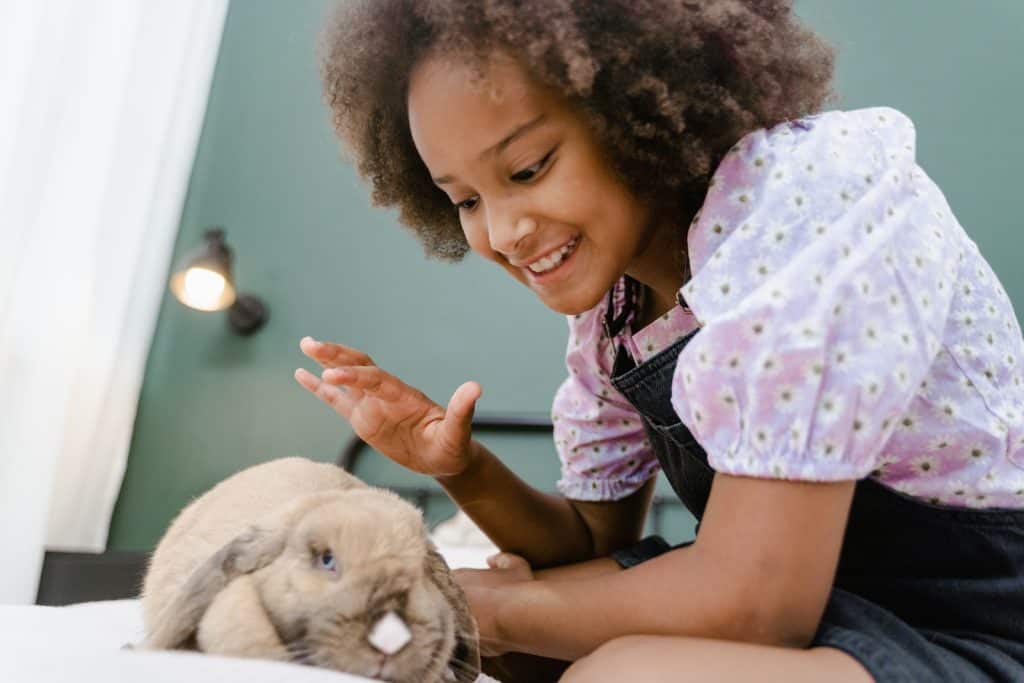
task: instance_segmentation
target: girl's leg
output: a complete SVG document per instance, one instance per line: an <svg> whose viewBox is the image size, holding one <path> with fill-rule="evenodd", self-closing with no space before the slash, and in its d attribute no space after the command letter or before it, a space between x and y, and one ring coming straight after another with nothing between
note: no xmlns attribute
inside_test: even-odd
<svg viewBox="0 0 1024 683"><path fill-rule="evenodd" d="M663 682L686 683L691 681L725 683L754 681L796 683L874 683L873 678L861 664L851 656L836 648L822 647L801 650L699 638L651 636L628 636L611 641L571 666L560 681L564 683L659 683Z"/></svg>

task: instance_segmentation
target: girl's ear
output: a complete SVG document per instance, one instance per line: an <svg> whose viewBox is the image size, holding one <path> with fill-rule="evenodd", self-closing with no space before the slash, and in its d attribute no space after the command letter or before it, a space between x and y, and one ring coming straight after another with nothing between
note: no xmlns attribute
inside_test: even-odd
<svg viewBox="0 0 1024 683"><path fill-rule="evenodd" d="M454 658L460 661L462 665L457 669L460 682L465 676L472 674L465 680L474 680L480 672L481 666L478 630L463 591L455 581L445 560L431 543L428 547L425 568L427 576L438 588L454 611L456 647Z"/></svg>
<svg viewBox="0 0 1024 683"><path fill-rule="evenodd" d="M174 649L183 647L194 635L203 615L217 594L235 578L241 575L250 573L268 565L280 555L285 545L286 531L282 529L266 529L252 526L229 542L198 567L193 572L158 618L154 631L145 638L141 647L148 649Z"/></svg>

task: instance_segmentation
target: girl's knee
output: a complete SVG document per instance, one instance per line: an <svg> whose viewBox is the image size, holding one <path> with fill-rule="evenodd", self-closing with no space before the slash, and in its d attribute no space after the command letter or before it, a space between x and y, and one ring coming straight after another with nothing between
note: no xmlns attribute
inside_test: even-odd
<svg viewBox="0 0 1024 683"><path fill-rule="evenodd" d="M607 642L586 656L574 662L560 679L558 683L600 683L604 681L619 681L626 680L630 669L630 657L635 654L635 642L639 638L635 636L624 636Z"/></svg>

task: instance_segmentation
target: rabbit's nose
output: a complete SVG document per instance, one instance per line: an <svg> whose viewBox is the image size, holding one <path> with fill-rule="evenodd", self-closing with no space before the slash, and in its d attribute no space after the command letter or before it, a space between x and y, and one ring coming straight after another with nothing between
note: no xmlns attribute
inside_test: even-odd
<svg viewBox="0 0 1024 683"><path fill-rule="evenodd" d="M392 655L398 652L412 639L412 635L406 623L393 611L389 611L371 627L367 639L374 648L387 655Z"/></svg>

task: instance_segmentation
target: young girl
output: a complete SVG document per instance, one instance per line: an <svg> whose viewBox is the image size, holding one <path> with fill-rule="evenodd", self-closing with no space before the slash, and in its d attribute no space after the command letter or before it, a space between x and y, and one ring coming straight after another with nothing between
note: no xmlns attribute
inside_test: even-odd
<svg viewBox="0 0 1024 683"><path fill-rule="evenodd" d="M531 489L470 436L471 417L481 387L467 381L443 407L387 373L354 348L304 338L300 348L325 368L319 377L298 369L296 380L343 416L375 449L412 470L433 476L503 551L484 572L459 572L490 655L513 651L571 662L562 681L1022 681L1024 677L1024 408L1022 336L1006 293L929 178L915 163L915 132L907 116L888 108L818 113L829 92L833 53L793 17L789 0L435 2L369 0L346 5L326 35L323 76L335 124L380 205L396 206L433 256L457 261L471 248L532 290L544 305L569 316L568 377L554 399L555 444L562 463L561 498ZM673 549L656 537L638 541L659 468L700 523L696 541Z"/></svg>

